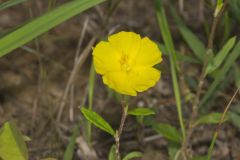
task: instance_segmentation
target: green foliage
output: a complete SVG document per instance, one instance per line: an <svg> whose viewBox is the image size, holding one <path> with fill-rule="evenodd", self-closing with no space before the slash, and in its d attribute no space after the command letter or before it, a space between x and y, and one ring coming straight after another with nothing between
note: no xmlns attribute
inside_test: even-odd
<svg viewBox="0 0 240 160"><path fill-rule="evenodd" d="M218 68L220 67L220 66L223 62L227 56L230 52L230 51L233 47L236 41L236 37L232 37L223 47L216 56L211 59L213 60L210 60L207 66L206 70L206 74L208 74L214 71Z"/></svg>
<svg viewBox="0 0 240 160"><path fill-rule="evenodd" d="M43 33L46 32L52 28L65 21L83 11L98 4L99 3L103 2L105 0L74 0L69 2L68 2L59 7L32 21L20 28L7 35L1 39L0 40L0 57L23 45L28 42L32 40Z"/></svg>
<svg viewBox="0 0 240 160"><path fill-rule="evenodd" d="M201 63L198 59L194 58L190 57L192 56L185 55L177 51L176 50L177 55L176 53L177 61L182 62L186 62L196 64L201 64ZM167 53L166 47L162 44L158 44L158 45L160 49L163 54L169 56L168 51Z"/></svg>
<svg viewBox="0 0 240 160"><path fill-rule="evenodd" d="M240 21L240 1L238 0L231 0L231 3L229 3L230 9L231 12L238 21L239 23Z"/></svg>
<svg viewBox="0 0 240 160"><path fill-rule="evenodd" d="M193 52L198 59L202 61L203 61L204 56L206 52L205 49L204 44L199 40L197 36L193 33L186 27L182 25L180 25L178 26L181 34L188 45L193 51Z"/></svg>
<svg viewBox="0 0 240 160"><path fill-rule="evenodd" d="M181 99L178 81L177 76L177 71L179 68L177 64L177 61L175 49L174 47L172 37L169 28L165 13L164 8L162 2L162 0L155 0L155 3L157 18L160 28L161 33L164 41L165 47L166 45L166 50L169 54L170 62L171 74L173 86L174 93L176 101L177 110L181 128L183 139L185 139L186 134L184 121L183 119L182 110Z"/></svg>
<svg viewBox="0 0 240 160"><path fill-rule="evenodd" d="M170 142L168 146L168 148L169 160L178 160L181 158L178 156L181 156L180 151L181 147L178 143Z"/></svg>
<svg viewBox="0 0 240 160"><path fill-rule="evenodd" d="M81 111L86 119L96 126L97 127L106 132L112 135L113 137L115 134L115 133L113 129L108 122L107 122L98 114L97 113L85 108L86 107L82 107L81 110Z"/></svg>
<svg viewBox="0 0 240 160"><path fill-rule="evenodd" d="M231 68L231 67L235 65L235 61L236 61L240 54L240 43L239 41L231 52L230 52L228 57L227 57L225 62L222 67L217 70L218 73L217 76L214 77L214 81L213 82L210 86L200 103L200 106L206 109L206 107L205 105L208 100L215 94L216 94L216 90L217 88L224 79L227 73Z"/></svg>
<svg viewBox="0 0 240 160"><path fill-rule="evenodd" d="M129 116L130 115L139 116L146 116L155 114L154 110L149 108L135 108L128 111Z"/></svg>
<svg viewBox="0 0 240 160"><path fill-rule="evenodd" d="M76 140L78 135L79 135L80 131L80 124L77 124L74 129L73 133L66 149L63 157L63 160L72 160L73 158L74 151L75 147Z"/></svg>
<svg viewBox="0 0 240 160"><path fill-rule="evenodd" d="M229 111L228 115L231 122L239 131L240 129L240 115L234 112L230 111Z"/></svg>
<svg viewBox="0 0 240 160"><path fill-rule="evenodd" d="M221 121L222 113L220 113L214 112L216 113L212 113L202 116L197 120L196 121L194 125L197 126L197 125L208 124L217 124ZM225 116L223 122L227 121L228 120L228 116Z"/></svg>
<svg viewBox="0 0 240 160"><path fill-rule="evenodd" d="M191 30L187 28L187 27L183 22L176 12L175 9L171 8L171 12L177 25L182 36L185 41L192 50L196 57L202 62L203 62L205 56L206 50L203 43Z"/></svg>
<svg viewBox="0 0 240 160"><path fill-rule="evenodd" d="M117 159L115 149L117 148L115 147L117 146L113 145L110 150L108 156L108 160L116 160Z"/></svg>
<svg viewBox="0 0 240 160"><path fill-rule="evenodd" d="M16 5L26 1L27 0L9 0L5 2L4 1L1 5L0 3L0 11L1 11L8 8Z"/></svg>
<svg viewBox="0 0 240 160"><path fill-rule="evenodd" d="M143 156L144 155L140 152L130 152L132 153L128 153L122 160L130 160L134 158L138 158Z"/></svg>
<svg viewBox="0 0 240 160"><path fill-rule="evenodd" d="M28 160L28 154L27 147L24 141L23 137L14 124L10 122L6 122L0 131L0 157L4 160Z"/></svg>
<svg viewBox="0 0 240 160"><path fill-rule="evenodd" d="M155 131L156 131L163 136L169 140L175 142L180 142L181 138L181 135L176 128L170 125L171 124L155 123L157 124L153 124L153 127Z"/></svg>
<svg viewBox="0 0 240 160"><path fill-rule="evenodd" d="M195 158L194 156L192 160L207 160L207 156L196 156Z"/></svg>

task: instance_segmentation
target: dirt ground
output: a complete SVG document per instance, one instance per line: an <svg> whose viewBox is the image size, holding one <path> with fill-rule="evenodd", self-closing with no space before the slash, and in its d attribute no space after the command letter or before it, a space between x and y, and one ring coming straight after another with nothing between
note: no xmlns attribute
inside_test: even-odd
<svg viewBox="0 0 240 160"><path fill-rule="evenodd" d="M34 41L16 50L0 59L0 125L7 121L14 121L23 134L29 136L31 140L28 145L31 160L36 160L46 157L53 157L61 159L68 143L74 127L82 118L79 107L83 105L88 105L88 83L92 56L90 52L86 55L87 57L78 71L77 71L71 84L70 91L65 101L63 96L72 73L73 69L76 64L77 54L83 54L83 50L87 47L92 38L107 33L110 34L122 30L131 31L135 31L143 36L147 36L156 41L162 42L159 27L157 23L153 2L149 0L122 0L111 17L105 29L106 33L102 33L104 24L104 18L108 12L108 5L105 3L89 10L56 27L47 33L34 40ZM158 112L156 120L160 122L166 122L179 127L177 113L175 105L175 100L173 95L168 60L164 56L164 61L161 65L162 75L161 79L155 87L130 99L130 107L143 106L154 107ZM122 138L121 151L124 154L130 151L142 151L144 154L143 160L168 160L167 146L168 142L149 127L144 127L139 125L134 117L128 117ZM31 20L33 18L45 13L47 9L47 2L43 1L31 1L0 12L0 34L4 33ZM100 75L96 79L93 102L94 110L103 116L113 127L117 128L119 124L121 113L121 108L117 98L113 96L103 84ZM215 160L240 160L240 139L238 130L230 124L224 124L219 136L214 154ZM99 159L106 160L109 148L115 142L110 136L95 128L93 130L93 150L85 146L86 142L83 138L84 131L82 127L74 159L84 159L83 154L95 154ZM207 40L202 29L203 20L206 18L211 21L209 8L202 9L202 3L189 0L182 13L186 22L191 28L203 41ZM194 151L199 155L206 154L215 126L208 125L203 127L199 127L194 135L193 144ZM176 47L188 51L181 40L176 26L170 16L169 20ZM199 68L196 66L189 67L186 63L186 71L195 76L199 73ZM222 100L217 109L222 111L228 100ZM186 117L189 116L189 109L186 105L184 111ZM60 119L59 114L62 103L65 104ZM65 1L59 1L58 6ZM177 7L178 3L172 3ZM80 46L79 41L83 41ZM227 97L231 96L231 91Z"/></svg>

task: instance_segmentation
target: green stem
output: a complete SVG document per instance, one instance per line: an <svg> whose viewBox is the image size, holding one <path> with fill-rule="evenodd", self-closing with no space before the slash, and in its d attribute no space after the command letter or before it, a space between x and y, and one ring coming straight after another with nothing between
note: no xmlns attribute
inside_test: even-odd
<svg viewBox="0 0 240 160"><path fill-rule="evenodd" d="M176 54L171 34L169 28L165 13L162 2L162 0L155 0L156 7L157 11L157 17L162 35L164 42L166 46L167 51L169 54L170 59L171 75L172 79L173 87L176 103L176 104L181 130L183 137L183 142L185 142L186 137L186 133L184 121L182 112L182 108L180 92L177 77L177 70L179 69L176 58Z"/></svg>
<svg viewBox="0 0 240 160"><path fill-rule="evenodd" d="M93 63L92 63L90 71L90 74L88 88L88 109L92 110L93 106L93 98L94 88L95 76L95 72L94 68ZM89 144L91 144L91 140L92 134L91 135L92 129L92 124L89 122L87 122L87 140Z"/></svg>

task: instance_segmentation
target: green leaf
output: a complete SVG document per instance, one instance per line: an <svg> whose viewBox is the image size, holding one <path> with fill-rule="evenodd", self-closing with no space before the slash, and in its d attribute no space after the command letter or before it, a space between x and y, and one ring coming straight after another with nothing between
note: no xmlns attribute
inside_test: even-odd
<svg viewBox="0 0 240 160"><path fill-rule="evenodd" d="M185 55L177 51L176 52L176 56L178 61L187 62L195 64L201 64L201 62L199 60L188 55ZM163 44L159 43L158 42L158 46L163 54L164 55L170 56L169 55L167 51L166 48Z"/></svg>
<svg viewBox="0 0 240 160"><path fill-rule="evenodd" d="M106 132L112 135L113 137L115 134L115 133L113 129L108 122L107 122L98 114L97 113L87 109L84 106L83 108L82 106L81 111L86 119L89 121L97 127Z"/></svg>
<svg viewBox="0 0 240 160"><path fill-rule="evenodd" d="M178 25L181 34L188 45L193 51L195 55L199 60L203 61L204 55L206 52L204 45L195 34L188 29L188 28L181 25L179 27Z"/></svg>
<svg viewBox="0 0 240 160"><path fill-rule="evenodd" d="M16 5L26 1L27 0L9 0L5 2L4 1L1 5L0 3L0 11L1 11L8 8Z"/></svg>
<svg viewBox="0 0 240 160"><path fill-rule="evenodd" d="M202 41L189 29L187 27L183 22L176 12L175 9L171 8L171 12L175 21L176 22L180 32L183 38L186 42L188 45L192 50L197 58L198 58L202 63L205 56L206 50Z"/></svg>
<svg viewBox="0 0 240 160"><path fill-rule="evenodd" d="M239 130L240 130L240 115L234 112L229 111L231 112L228 113L229 117L229 118L232 124Z"/></svg>
<svg viewBox="0 0 240 160"><path fill-rule="evenodd" d="M197 126L195 125L208 124L216 124L220 122L222 115L222 113L220 113L214 112L216 113L211 113L200 117L195 123L194 125ZM225 116L225 119L223 120L224 122L228 120L228 116Z"/></svg>
<svg viewBox="0 0 240 160"><path fill-rule="evenodd" d="M144 155L140 152L130 152L132 153L128 153L123 159L124 160L130 160L134 158L138 158L143 156Z"/></svg>
<svg viewBox="0 0 240 160"><path fill-rule="evenodd" d="M172 142L170 144L169 142L168 148L169 160L176 160L180 159L181 153L181 146L179 144Z"/></svg>
<svg viewBox="0 0 240 160"><path fill-rule="evenodd" d="M135 108L133 109L128 111L129 116L130 115L139 116L144 116L151 115L155 114L154 110L149 108Z"/></svg>
<svg viewBox="0 0 240 160"><path fill-rule="evenodd" d="M23 137L14 124L10 122L6 122L0 131L0 157L4 160L28 160L28 154L27 147L24 141Z"/></svg>
<svg viewBox="0 0 240 160"><path fill-rule="evenodd" d="M63 160L72 160L73 158L74 151L77 137L79 135L80 131L80 124L78 123L75 127L72 135L66 149L64 153Z"/></svg>
<svg viewBox="0 0 240 160"><path fill-rule="evenodd" d="M196 156L195 158L194 156L192 160L207 160L207 156Z"/></svg>
<svg viewBox="0 0 240 160"><path fill-rule="evenodd" d="M169 140L175 142L180 142L181 138L181 136L177 129L174 127L168 124L158 123L154 124L153 123L153 127L155 131L156 131L163 136Z"/></svg>
<svg viewBox="0 0 240 160"><path fill-rule="evenodd" d="M83 11L98 4L99 3L105 1L103 0L75 0L68 2L59 7L32 21L22 27L11 33L1 39L0 40L0 57L6 54L32 40L38 36L56 26Z"/></svg>
<svg viewBox="0 0 240 160"><path fill-rule="evenodd" d="M236 41L236 37L232 37L223 47L216 56L217 57L214 57L212 61L209 62L207 67L206 70L206 74L208 74L216 70L222 63L225 60L226 56L231 52L229 52L233 47Z"/></svg>
<svg viewBox="0 0 240 160"><path fill-rule="evenodd" d="M200 106L204 108L205 104L215 93L217 88L220 84L226 77L227 72L230 70L233 65L235 65L235 61L236 61L240 54L240 42L238 42L234 48L226 59L226 60L223 66L219 69L218 74L218 76L216 76L213 82L210 86L200 103Z"/></svg>
<svg viewBox="0 0 240 160"><path fill-rule="evenodd" d="M108 160L116 160L117 159L115 150L116 148L115 144L114 146L113 144L109 152L108 156Z"/></svg>

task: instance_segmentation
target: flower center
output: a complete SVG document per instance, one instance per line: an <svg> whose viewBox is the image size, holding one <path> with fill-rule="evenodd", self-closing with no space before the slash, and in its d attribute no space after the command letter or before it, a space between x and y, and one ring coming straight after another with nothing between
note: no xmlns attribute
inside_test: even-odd
<svg viewBox="0 0 240 160"><path fill-rule="evenodd" d="M121 68L121 70L127 73L131 71L131 68L130 59L128 55L124 53L122 53L122 54L119 61Z"/></svg>

